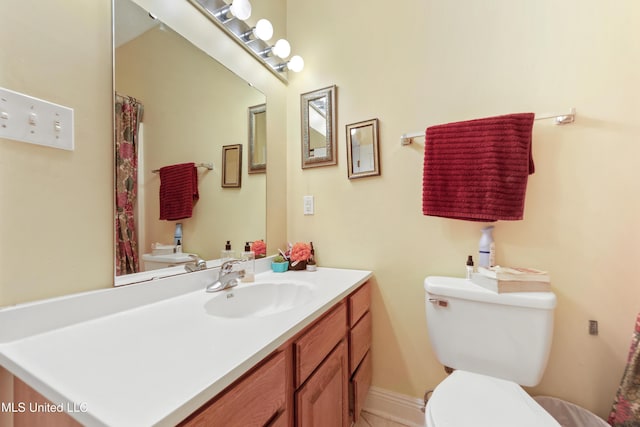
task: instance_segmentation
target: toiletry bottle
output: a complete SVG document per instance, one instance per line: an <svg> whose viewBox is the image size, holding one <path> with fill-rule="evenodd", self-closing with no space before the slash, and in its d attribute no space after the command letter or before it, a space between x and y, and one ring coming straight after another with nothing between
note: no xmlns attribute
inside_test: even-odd
<svg viewBox="0 0 640 427"><path fill-rule="evenodd" d="M466 264L466 277L469 281L470 280L474 271L474 264L473 259L471 255L468 255L468 258Z"/></svg>
<svg viewBox="0 0 640 427"><path fill-rule="evenodd" d="M493 239L492 232L495 226L488 226L482 229L482 235L479 242L479 258L478 265L482 267L489 267L495 265L495 244Z"/></svg>
<svg viewBox="0 0 640 427"><path fill-rule="evenodd" d="M242 279L242 282L253 282L255 279L255 253L251 250L250 246L250 242L246 242L241 258L243 262L242 264L245 271L245 275Z"/></svg>
<svg viewBox="0 0 640 427"><path fill-rule="evenodd" d="M222 262L230 260L234 258L235 256L234 252L231 247L230 241L228 240L227 239L225 247L221 252L221 258Z"/></svg>
<svg viewBox="0 0 640 427"><path fill-rule="evenodd" d="M174 238L175 252L177 253L181 253L182 251L182 244L183 240L182 231L182 224L180 223L176 223L175 225Z"/></svg>
<svg viewBox="0 0 640 427"><path fill-rule="evenodd" d="M309 271L316 271L317 267L315 259L315 251L313 246L313 242L310 242L310 247L311 247L309 259L307 261L306 270Z"/></svg>

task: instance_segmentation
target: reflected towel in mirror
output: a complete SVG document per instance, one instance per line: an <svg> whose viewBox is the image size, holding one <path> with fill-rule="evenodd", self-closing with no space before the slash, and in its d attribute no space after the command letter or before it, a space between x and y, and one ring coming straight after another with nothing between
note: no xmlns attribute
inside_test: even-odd
<svg viewBox="0 0 640 427"><path fill-rule="evenodd" d="M167 166L160 168L160 177L161 181L159 194L160 204L160 220L177 220L191 217L195 202L199 199L198 187L197 170L194 162Z"/></svg>

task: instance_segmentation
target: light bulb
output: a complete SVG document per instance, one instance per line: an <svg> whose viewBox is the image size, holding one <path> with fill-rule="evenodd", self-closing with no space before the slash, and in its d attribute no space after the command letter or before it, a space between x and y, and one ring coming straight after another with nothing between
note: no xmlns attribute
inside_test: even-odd
<svg viewBox="0 0 640 427"><path fill-rule="evenodd" d="M266 41L270 40L272 38L274 30L272 24L266 19L260 19L256 24L254 31L255 36L259 39Z"/></svg>
<svg viewBox="0 0 640 427"><path fill-rule="evenodd" d="M290 54L291 53L291 49L290 45L288 41L284 39L278 39L272 49L272 53L276 56L277 56L283 59L287 58Z"/></svg>
<svg viewBox="0 0 640 427"><path fill-rule="evenodd" d="M291 58L287 64L287 68L295 72L301 72L304 67L304 62L303 58L297 55L296 55Z"/></svg>
<svg viewBox="0 0 640 427"><path fill-rule="evenodd" d="M232 5L231 3L230 9L231 13L237 18L241 20L246 20L251 16L251 12L252 8L250 2L247 0L233 0Z"/></svg>

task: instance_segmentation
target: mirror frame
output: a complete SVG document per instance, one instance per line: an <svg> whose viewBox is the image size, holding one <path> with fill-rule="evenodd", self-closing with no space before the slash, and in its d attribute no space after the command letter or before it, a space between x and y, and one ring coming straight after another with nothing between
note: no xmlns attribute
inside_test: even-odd
<svg viewBox="0 0 640 427"><path fill-rule="evenodd" d="M380 175L379 154L379 133L378 118L352 124L346 125L347 161L348 178L353 179L371 176L376 176ZM373 150L373 169L371 170L360 172L354 172L353 155L353 146L352 131L361 128L366 128L371 127Z"/></svg>
<svg viewBox="0 0 640 427"><path fill-rule="evenodd" d="M324 166L337 165L336 135L335 131L336 125L336 99L337 87L333 85L328 87L301 94L301 117L302 139L302 169ZM312 102L321 98L326 98L325 101L326 135L325 139L326 143L326 155L319 157L314 157L310 145L310 135L309 108L314 108Z"/></svg>
<svg viewBox="0 0 640 427"><path fill-rule="evenodd" d="M266 103L249 107L248 111L249 117L249 124L248 128L249 130L248 145L249 149L248 156L248 174L266 173L266 150L265 148L264 162L260 163L256 162L256 142L255 138L256 130L256 115L264 113L266 116ZM265 139L265 145L266 143L266 137Z"/></svg>
<svg viewBox="0 0 640 427"><path fill-rule="evenodd" d="M242 144L234 144L232 145L226 145L222 147L222 181L221 186L224 188L240 188L242 179ZM237 156L237 160L232 160L232 156ZM233 168L232 172L228 170L228 163L230 168ZM237 167L234 167L232 161L236 163Z"/></svg>

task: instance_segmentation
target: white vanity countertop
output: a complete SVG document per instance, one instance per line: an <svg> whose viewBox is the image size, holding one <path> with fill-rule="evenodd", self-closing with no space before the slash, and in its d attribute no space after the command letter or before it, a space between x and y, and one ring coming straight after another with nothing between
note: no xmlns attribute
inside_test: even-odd
<svg viewBox="0 0 640 427"><path fill-rule="evenodd" d="M283 312L262 317L222 318L206 313L205 304L219 294L204 292L204 285L212 279L212 271L208 270L131 286L81 294L0 310L0 364L56 404L63 404L73 417L85 425L110 426L129 426L174 425L204 404L258 362L371 277L371 271L320 268L315 272L259 273L255 283L301 281L314 284L314 300ZM255 284L243 283L231 291Z"/></svg>

